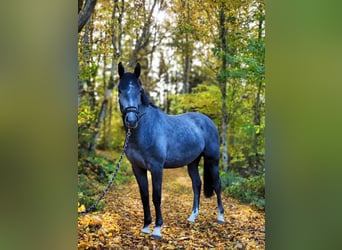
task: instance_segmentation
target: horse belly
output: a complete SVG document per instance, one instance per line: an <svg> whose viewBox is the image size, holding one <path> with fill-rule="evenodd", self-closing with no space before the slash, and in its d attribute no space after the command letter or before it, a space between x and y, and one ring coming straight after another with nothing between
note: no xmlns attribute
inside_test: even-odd
<svg viewBox="0 0 342 250"><path fill-rule="evenodd" d="M180 145L180 143L177 143L171 146L169 146L165 163L164 168L172 168L181 167L187 165L192 162L196 159L202 154L204 146L204 143L195 142L197 143L193 143L185 145Z"/></svg>

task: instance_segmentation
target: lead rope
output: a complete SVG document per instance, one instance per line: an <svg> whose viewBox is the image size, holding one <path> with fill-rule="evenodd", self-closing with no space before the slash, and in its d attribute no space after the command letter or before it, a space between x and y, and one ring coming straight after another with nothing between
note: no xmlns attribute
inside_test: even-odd
<svg viewBox="0 0 342 250"><path fill-rule="evenodd" d="M111 187L113 183L118 172L119 168L121 164L125 153L128 145L128 141L131 134L131 132L129 128L128 129L123 148L121 155L117 164L110 182L109 183L106 188L101 195L91 206L86 209L82 211L79 211L78 214L88 213L89 212L97 206L97 205L103 198L107 193Z"/></svg>

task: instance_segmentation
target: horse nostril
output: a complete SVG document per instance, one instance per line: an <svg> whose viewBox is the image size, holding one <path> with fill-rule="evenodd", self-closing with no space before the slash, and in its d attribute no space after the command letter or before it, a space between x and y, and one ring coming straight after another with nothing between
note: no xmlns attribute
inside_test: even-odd
<svg viewBox="0 0 342 250"><path fill-rule="evenodd" d="M125 118L125 122L128 123L129 123L128 115L126 115Z"/></svg>
<svg viewBox="0 0 342 250"><path fill-rule="evenodd" d="M126 117L126 122L131 123L136 121L135 116L136 115L129 115L129 113Z"/></svg>
<svg viewBox="0 0 342 250"><path fill-rule="evenodd" d="M133 113L127 113L126 117L125 115L125 120L126 126L133 128L135 128L137 125L138 119L136 114L132 112Z"/></svg>

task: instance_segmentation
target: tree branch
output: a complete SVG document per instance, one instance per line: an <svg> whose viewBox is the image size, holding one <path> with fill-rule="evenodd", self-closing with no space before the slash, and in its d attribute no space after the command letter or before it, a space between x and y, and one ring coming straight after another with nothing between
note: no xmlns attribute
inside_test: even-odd
<svg viewBox="0 0 342 250"><path fill-rule="evenodd" d="M78 33L79 33L87 22L94 11L94 10L97 0L87 0L85 6L81 12L79 13L78 18Z"/></svg>
<svg viewBox="0 0 342 250"><path fill-rule="evenodd" d="M83 7L84 1L85 0L78 0L78 14L79 14Z"/></svg>

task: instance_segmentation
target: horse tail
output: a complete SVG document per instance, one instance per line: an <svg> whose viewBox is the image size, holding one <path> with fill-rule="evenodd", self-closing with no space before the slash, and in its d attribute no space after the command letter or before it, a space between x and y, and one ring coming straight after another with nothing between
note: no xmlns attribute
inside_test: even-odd
<svg viewBox="0 0 342 250"><path fill-rule="evenodd" d="M204 194L206 198L210 198L213 194L214 190L213 179L210 168L213 167L205 158L204 161L204 171L203 175L204 183Z"/></svg>

